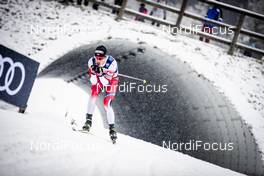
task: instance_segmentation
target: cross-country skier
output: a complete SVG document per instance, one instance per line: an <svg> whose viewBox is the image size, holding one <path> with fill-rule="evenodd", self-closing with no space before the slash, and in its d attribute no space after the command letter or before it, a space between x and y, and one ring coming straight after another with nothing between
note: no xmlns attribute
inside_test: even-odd
<svg viewBox="0 0 264 176"><path fill-rule="evenodd" d="M111 55L106 55L107 51L106 47L102 45L97 47L92 58L89 59L88 63L89 75L92 86L91 87L91 96L89 100L88 105L86 117L86 121L82 129L89 131L92 125L92 115L94 111L95 107L95 102L100 92L105 91L105 96L103 101L107 116L107 120L109 125L109 134L114 143L117 138L115 127L115 116L112 107L112 101L114 100L118 83L118 66L116 61Z"/></svg>

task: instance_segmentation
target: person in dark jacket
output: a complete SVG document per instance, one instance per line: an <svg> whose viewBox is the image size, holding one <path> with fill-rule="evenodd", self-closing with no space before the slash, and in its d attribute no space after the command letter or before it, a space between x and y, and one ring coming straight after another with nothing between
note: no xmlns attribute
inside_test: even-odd
<svg viewBox="0 0 264 176"><path fill-rule="evenodd" d="M114 5L122 6L123 0L115 0L114 3ZM118 14L119 12L119 10L115 9L113 9L112 12L114 14Z"/></svg>
<svg viewBox="0 0 264 176"><path fill-rule="evenodd" d="M139 8L139 12L144 14L148 14L148 10L146 8L144 3L141 3ZM137 15L139 16L136 16L135 20L139 21L144 22L144 17Z"/></svg>
<svg viewBox="0 0 264 176"><path fill-rule="evenodd" d="M223 17L221 7L220 9L217 5L213 5L215 6L209 8L207 12L207 15L205 17L209 19L222 22L223 21ZM206 32L207 33L212 34L214 26L215 28L216 26L214 24L209 22L205 21L202 28L202 32ZM205 42L209 43L209 38L207 38L206 37ZM202 36L199 38L201 42L204 38Z"/></svg>
<svg viewBox="0 0 264 176"><path fill-rule="evenodd" d="M82 5L83 0L77 0L77 5ZM87 6L89 5L89 0L84 0L84 5Z"/></svg>
<svg viewBox="0 0 264 176"><path fill-rule="evenodd" d="M92 8L95 10L99 10L99 3L95 2L94 1ZM104 0L101 0L101 2L104 2Z"/></svg>

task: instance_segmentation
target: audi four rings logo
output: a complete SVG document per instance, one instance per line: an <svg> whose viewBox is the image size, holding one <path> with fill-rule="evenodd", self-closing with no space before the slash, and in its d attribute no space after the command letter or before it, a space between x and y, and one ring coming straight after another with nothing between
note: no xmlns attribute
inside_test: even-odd
<svg viewBox="0 0 264 176"><path fill-rule="evenodd" d="M19 92L22 87L25 80L25 69L23 64L19 62L13 62L13 60L11 58L7 57L3 58L0 53L0 78L2 78L4 71L4 67L6 64L4 63L8 63L10 66L7 71L5 75L4 81L4 85L0 85L0 92L5 91L11 96L15 95ZM13 82L16 73L16 68L21 70L21 79L18 86L15 88L11 89L11 85Z"/></svg>

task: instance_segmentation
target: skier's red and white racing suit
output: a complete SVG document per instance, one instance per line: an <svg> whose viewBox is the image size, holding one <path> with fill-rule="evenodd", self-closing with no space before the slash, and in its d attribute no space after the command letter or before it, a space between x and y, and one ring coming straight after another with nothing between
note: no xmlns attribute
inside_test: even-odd
<svg viewBox="0 0 264 176"><path fill-rule="evenodd" d="M100 92L105 91L104 104L107 114L107 119L109 124L114 124L115 116L114 118L114 113L112 108L111 103L115 98L116 93L118 84L118 68L116 60L111 56L107 54L105 63L102 67L102 73L99 74L94 71L93 72L92 66L96 65L96 58L94 57L90 58L88 62L89 74L90 80L92 85L91 88L91 97L89 101L88 106L87 113L92 115L95 107L95 101L97 97Z"/></svg>

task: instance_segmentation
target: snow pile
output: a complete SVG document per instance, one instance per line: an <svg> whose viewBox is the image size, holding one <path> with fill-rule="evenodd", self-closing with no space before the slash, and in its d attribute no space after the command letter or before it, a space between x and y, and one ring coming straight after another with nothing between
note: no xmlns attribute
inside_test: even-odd
<svg viewBox="0 0 264 176"><path fill-rule="evenodd" d="M252 131L263 153L264 153L264 65L256 60L237 54L236 56L229 56L224 49L183 36L171 36L167 33L161 30L162 27L158 29L139 22L131 21L126 21L116 22L111 14L94 11L89 8L85 9L72 6L65 6L53 1L43 1L39 0L31 1L28 0L20 1L11 0L7 3L1 2L0 7L1 18L0 25L0 43L5 45L33 58L41 63L41 70L51 62L74 48L99 40L106 40L109 38L119 38L128 39L135 42L144 42L154 47L157 47L171 55L172 59L177 57L183 61L189 63L192 68L207 79L211 81L219 90L225 94L238 111L247 124L252 127ZM40 28L45 32L36 32L37 27L47 27L47 29Z"/></svg>
<svg viewBox="0 0 264 176"><path fill-rule="evenodd" d="M191 157L178 152L173 151L139 140L124 135L118 134L118 140L116 145L112 144L108 135L108 131L103 128L102 120L97 108L94 117L92 134L87 134L72 131L68 122L74 116L80 123L84 117L84 108L88 95L83 91L72 84L68 84L61 80L51 79L37 79L31 98L31 105L29 111L24 115L11 111L1 110L0 127L1 131L0 138L0 175L40 175L94 175L98 176L105 175L111 176L136 175L147 176L152 175L182 175L187 176L200 175L209 176L213 175L224 176L236 176L243 175Z"/></svg>

